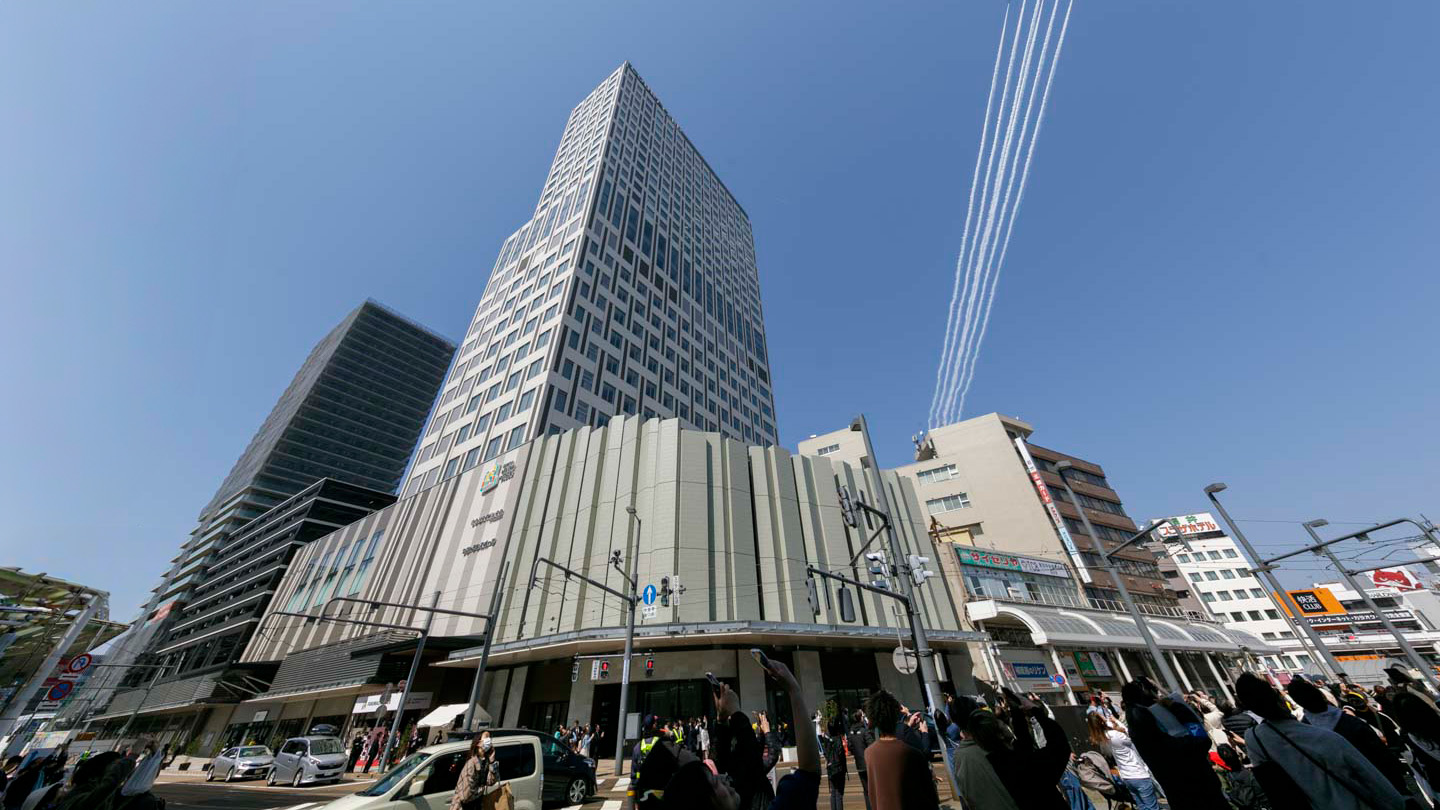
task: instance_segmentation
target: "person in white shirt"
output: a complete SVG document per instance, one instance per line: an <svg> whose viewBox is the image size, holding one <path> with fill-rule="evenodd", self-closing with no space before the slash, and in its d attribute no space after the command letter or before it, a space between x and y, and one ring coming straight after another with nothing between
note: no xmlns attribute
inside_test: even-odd
<svg viewBox="0 0 1440 810"><path fill-rule="evenodd" d="M1130 739L1121 726L1101 713L1087 713L1087 723L1091 742L1110 754L1115 763L1118 777L1130 793L1138 810L1159 810L1158 792L1150 771Z"/></svg>

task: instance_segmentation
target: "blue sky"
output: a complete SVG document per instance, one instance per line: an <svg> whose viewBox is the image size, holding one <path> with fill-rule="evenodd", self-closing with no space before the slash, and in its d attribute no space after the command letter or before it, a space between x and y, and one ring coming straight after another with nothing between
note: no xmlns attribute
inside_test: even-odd
<svg viewBox="0 0 1440 810"><path fill-rule="evenodd" d="M117 615L129 617L314 341L359 301L371 296L449 336L462 333L502 240L531 210L569 109L625 58L633 62L753 218L782 438L787 446L868 412L883 463L901 464L928 408L1002 2L832 3L291 3L5 4L0 10L0 333L6 396L0 399L0 561L111 589ZM1076 10L966 415L1002 410L1037 425L1035 441L1102 462L1136 518L1202 509L1201 486L1221 478L1254 540L1277 550L1304 537L1300 518L1360 521L1435 512L1437 374L1431 346L1440 282L1436 267L1440 55L1429 38L1440 22L1436 4L1080 2Z"/></svg>

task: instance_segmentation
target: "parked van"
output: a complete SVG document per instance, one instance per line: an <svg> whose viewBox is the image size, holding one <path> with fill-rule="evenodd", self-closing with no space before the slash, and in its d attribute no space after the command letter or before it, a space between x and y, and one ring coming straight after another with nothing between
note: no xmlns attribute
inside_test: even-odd
<svg viewBox="0 0 1440 810"><path fill-rule="evenodd" d="M275 754L267 778L267 784L273 786L279 783L297 787L303 784L341 780L349 758L345 746L338 738L326 736L294 737L286 741Z"/></svg>
<svg viewBox="0 0 1440 810"><path fill-rule="evenodd" d="M408 756L366 789L354 794L340 798L312 810L447 810L469 751L470 741L460 741L427 747ZM515 810L541 810L544 774L541 738L529 735L492 737L494 754L499 762L500 779L509 785L515 801Z"/></svg>

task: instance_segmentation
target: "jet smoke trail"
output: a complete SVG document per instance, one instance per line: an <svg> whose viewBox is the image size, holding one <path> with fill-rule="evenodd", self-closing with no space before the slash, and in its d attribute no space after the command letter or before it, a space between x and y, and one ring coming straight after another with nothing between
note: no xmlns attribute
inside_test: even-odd
<svg viewBox="0 0 1440 810"><path fill-rule="evenodd" d="M971 264L975 269L976 286L972 287L975 291L967 303L966 311L968 316L961 342L958 368L952 366L952 374L942 405L942 411L950 422L949 414L953 413L959 379L971 353L983 293L993 267L985 261L994 229L1002 184L1010 163L1010 154L1031 59L1043 2L1037 2L1032 12L1025 44L1010 106L1004 141L1000 147L998 172L995 176L993 191L990 195L989 208L981 231L978 250L972 252Z"/></svg>
<svg viewBox="0 0 1440 810"><path fill-rule="evenodd" d="M1035 72L1027 90L1024 111L1020 118L1022 122L1013 159L1009 164L1003 197L999 209L999 214L994 223L996 237L982 258L987 268L988 288L983 288L977 302L984 301L984 311L987 315L994 298L1000 267L995 261L999 248L1001 230L1013 221L1015 210L1011 203L1020 164L1035 107L1035 101L1054 29L1053 25L1058 12L1058 1L1052 6L1038 58L1035 63ZM953 420L963 409L963 405L956 408L956 402L968 380L973 378L974 368L978 361L978 342L983 339L985 322L982 318L980 327L972 329L972 344L964 358L957 384L948 393L948 404L952 410L946 415ZM1027 76L1031 54L1028 49L1022 65L1021 77ZM1018 110L1020 96L1017 92L1015 105Z"/></svg>
<svg viewBox="0 0 1440 810"><path fill-rule="evenodd" d="M941 398L942 419L943 412L948 406L946 394L954 385L958 378L959 360L963 357L968 341L968 336L975 319L975 308L974 301L977 290L977 281L973 261L975 242L970 243L971 259L962 254L960 260L965 266L965 280L962 287L963 314L960 321L962 328L958 347L952 342L954 353L941 386L936 392ZM990 189L990 181L998 151L1002 129L1004 125L1004 112L1009 93L1021 33L1024 26L1026 0L1022 0L1011 42L1004 79L1001 85L1001 98L997 110L996 126L991 136L985 172L981 185L981 216L983 222ZM1001 42L1006 39L1002 30ZM981 149L986 148L982 140Z"/></svg>
<svg viewBox="0 0 1440 810"><path fill-rule="evenodd" d="M1007 28L1010 8L1007 4L1002 23L1001 35L998 41L982 128L967 206L960 251L952 292L940 365L937 370L935 391L933 395L929 419L930 424L935 423L941 396L942 380L948 367L956 330L957 304L960 297L961 278L974 211L975 196L980 177L980 168L986 151L984 145L986 140L1004 46L1005 33Z"/></svg>
<svg viewBox="0 0 1440 810"><path fill-rule="evenodd" d="M1037 117L1035 129L1029 145L1021 177L1019 189L998 262L996 266L998 271L1003 266L1014 224L1014 216L1018 211L1027 182L1035 146L1044 117L1058 61L1068 29L1068 24L1074 0L1069 0L1054 54L1051 59L1050 68ZM965 379L961 392L958 413L963 413L964 403L975 371L972 364L969 376ZM993 296L993 288L990 299L986 306L979 333L982 342L988 323ZM979 341L975 347L977 357L979 350Z"/></svg>

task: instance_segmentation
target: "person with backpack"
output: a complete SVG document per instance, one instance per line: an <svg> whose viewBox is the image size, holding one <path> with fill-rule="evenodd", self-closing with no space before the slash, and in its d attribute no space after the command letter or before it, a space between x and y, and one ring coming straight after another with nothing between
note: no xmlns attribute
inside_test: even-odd
<svg viewBox="0 0 1440 810"><path fill-rule="evenodd" d="M1240 755L1232 745L1224 744L1217 747L1216 753L1222 764L1217 767L1217 773L1226 797L1234 810L1272 810L1272 806L1254 774L1242 763Z"/></svg>
<svg viewBox="0 0 1440 810"><path fill-rule="evenodd" d="M1288 808L1309 806L1317 810L1403 810L1407 801L1383 775L1346 740L1332 731L1298 722L1288 709L1280 692L1251 672L1238 677L1235 686L1237 696L1246 708L1260 716L1265 721L1246 732L1247 750L1261 785L1275 806Z"/></svg>
<svg viewBox="0 0 1440 810"><path fill-rule="evenodd" d="M1302 677L1294 677L1286 688L1289 696L1305 710L1305 723L1333 731L1348 742L1379 770L1403 796L1409 791L1405 776L1406 768L1403 762L1388 749L1379 734L1361 719L1342 711L1330 703L1320 689Z"/></svg>
<svg viewBox="0 0 1440 810"><path fill-rule="evenodd" d="M1171 810L1210 810L1226 806L1219 780L1212 769L1209 758L1211 742L1200 717L1176 695L1164 696L1153 682L1143 676L1121 686L1122 706L1125 712L1127 732L1136 750L1169 801Z"/></svg>
<svg viewBox="0 0 1440 810"><path fill-rule="evenodd" d="M1090 740L1109 759L1114 759L1117 778L1132 798L1137 810L1159 810L1157 789L1150 771L1136 749L1133 741L1118 724L1106 716L1098 713L1087 714L1087 723Z"/></svg>
<svg viewBox="0 0 1440 810"><path fill-rule="evenodd" d="M865 756L866 749L871 740L867 722L863 712L857 708L852 715L852 721L846 738L850 754L854 759L856 772L860 783L862 795L865 801L866 810L871 810L868 788L868 777Z"/></svg>

